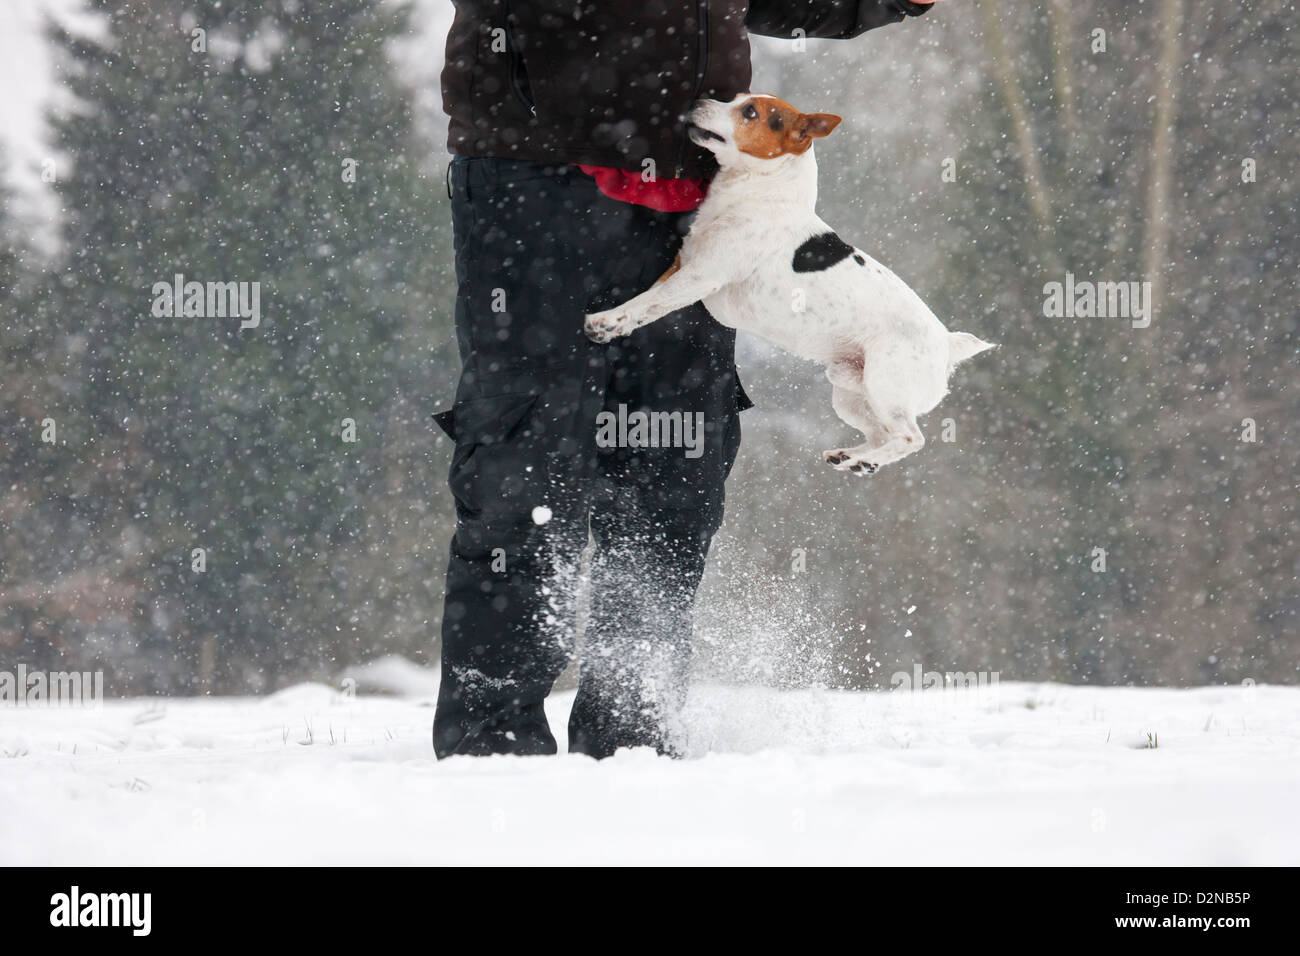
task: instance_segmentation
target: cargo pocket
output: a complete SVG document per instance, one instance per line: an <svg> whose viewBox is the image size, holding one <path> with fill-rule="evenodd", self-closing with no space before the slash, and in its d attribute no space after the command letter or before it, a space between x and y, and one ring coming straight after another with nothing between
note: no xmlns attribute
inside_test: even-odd
<svg viewBox="0 0 1300 956"><path fill-rule="evenodd" d="M754 403L749 397L744 389L737 371L735 386L735 400L737 412L741 412L754 407Z"/></svg>
<svg viewBox="0 0 1300 956"><path fill-rule="evenodd" d="M438 424L456 443L447 483L456 502L458 517L463 519L527 517L532 507L528 502L530 487L536 484L542 471L537 452L530 449L533 434L528 422L529 414L538 399L537 394L513 394L466 401L434 416Z"/></svg>

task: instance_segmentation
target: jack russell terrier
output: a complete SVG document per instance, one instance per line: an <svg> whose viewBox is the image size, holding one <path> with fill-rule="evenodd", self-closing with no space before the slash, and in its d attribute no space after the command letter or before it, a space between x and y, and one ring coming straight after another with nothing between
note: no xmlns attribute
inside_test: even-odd
<svg viewBox="0 0 1300 956"><path fill-rule="evenodd" d="M994 346L966 332L949 332L917 295L891 271L844 241L815 214L818 180L812 140L828 135L842 120L833 114L805 114L773 96L745 93L728 102L700 100L689 117L688 136L716 155L720 168L671 268L648 290L618 307L585 316L585 332L593 341L605 343L699 300L720 324L753 333L797 355L825 363L836 414L866 437L859 446L823 452L825 460L837 469L865 476L920 449L925 442L915 418L933 409L948 392L948 378L958 363Z"/></svg>

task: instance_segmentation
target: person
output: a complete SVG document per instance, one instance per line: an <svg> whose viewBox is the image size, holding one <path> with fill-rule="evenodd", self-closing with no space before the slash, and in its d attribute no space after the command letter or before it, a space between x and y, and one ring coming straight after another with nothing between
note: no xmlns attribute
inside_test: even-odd
<svg viewBox="0 0 1300 956"><path fill-rule="evenodd" d="M441 83L453 157L449 174L457 283L455 326L462 367L453 406L434 417L455 444L448 477L458 519L450 548L442 626L442 672L433 730L435 755L550 754L558 750L542 704L575 652L580 619L586 617L578 688L568 725L568 750L605 758L621 747L646 746L671 755L682 752L681 712L691 654L692 607L711 539L723 520L724 486L740 442L739 413L750 405L736 374L733 332L714 322L699 302L608 346L584 338L582 317L640 294L670 266L715 168L710 154L688 141L684 118L698 98L728 100L747 90L751 75L748 32L777 37L846 38L926 12L928 4L885 0L456 0ZM589 608L578 608L578 566L591 537Z"/></svg>

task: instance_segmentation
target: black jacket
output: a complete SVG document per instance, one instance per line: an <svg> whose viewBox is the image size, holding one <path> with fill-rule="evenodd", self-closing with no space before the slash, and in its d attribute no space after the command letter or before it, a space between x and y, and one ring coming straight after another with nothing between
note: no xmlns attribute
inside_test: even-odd
<svg viewBox="0 0 1300 956"><path fill-rule="evenodd" d="M645 159L653 159L658 176L709 176L715 168L710 155L687 140L683 125L686 112L697 98L730 99L747 89L751 78L748 32L777 37L850 38L873 28L924 13L930 7L903 0L455 0L456 13L448 40L442 83L444 108L450 118L448 148L455 154L601 165L641 170Z"/></svg>

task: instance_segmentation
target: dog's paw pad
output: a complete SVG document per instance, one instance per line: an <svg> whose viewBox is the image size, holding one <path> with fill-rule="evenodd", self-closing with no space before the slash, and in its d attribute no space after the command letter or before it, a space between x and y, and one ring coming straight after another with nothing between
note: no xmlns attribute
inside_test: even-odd
<svg viewBox="0 0 1300 956"><path fill-rule="evenodd" d="M864 461L857 457L851 450L835 450L823 452L823 456L826 462L837 470L851 473L861 476L872 475L877 471L878 465Z"/></svg>
<svg viewBox="0 0 1300 956"><path fill-rule="evenodd" d="M598 343L606 343L614 338L626 333L628 322L625 316L607 313L594 313L585 317L584 324L584 330L587 337L591 340Z"/></svg>

